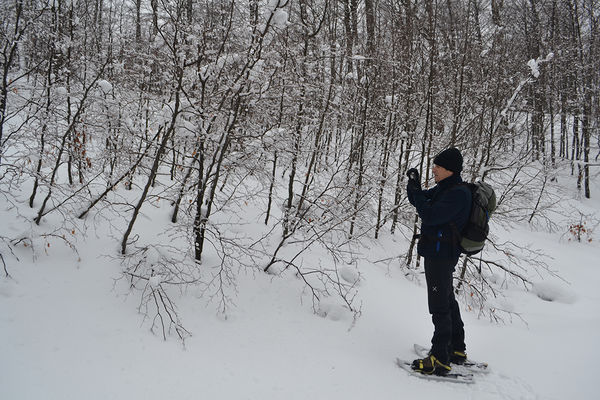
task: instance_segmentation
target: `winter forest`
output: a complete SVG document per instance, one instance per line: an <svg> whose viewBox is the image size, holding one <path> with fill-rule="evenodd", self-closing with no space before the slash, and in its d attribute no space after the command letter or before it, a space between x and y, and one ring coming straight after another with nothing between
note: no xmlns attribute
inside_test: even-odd
<svg viewBox="0 0 600 400"><path fill-rule="evenodd" d="M523 223L543 231L565 231L556 218L569 220L570 235L585 242L587 224L597 224L596 216L555 207L562 197L556 183L571 184L583 199L593 196L593 175L598 173L600 130L600 2L593 0L2 0L0 9L0 199L14 219L31 223L29 230L0 236L3 276L10 277L24 248L37 255L65 245L76 259L81 241L94 239L84 228L103 226L115 246L103 252L122 267L119 283L125 282L139 299L139 310L158 337L184 340L190 335L174 295L193 286L224 316L234 304L238 275L294 273L316 312L325 298L335 297L357 318L362 308L355 301L360 273L347 267L359 265L361 250L385 235L397 237L406 245L390 250L394 258L377 260L409 275L420 268L414 240L420 222L406 197L406 169L418 167L426 185L432 186L431 161L439 151L454 145L465 154L465 181L483 180L493 185L499 202L492 223L501 228ZM530 283L525 268L550 275L554 273L538 250L493 235L481 257L460 259L456 287L468 307L491 321L504 319L512 313L487 303L503 286L488 277L499 272L525 287ZM151 210L156 217L150 222L143 216Z"/></svg>

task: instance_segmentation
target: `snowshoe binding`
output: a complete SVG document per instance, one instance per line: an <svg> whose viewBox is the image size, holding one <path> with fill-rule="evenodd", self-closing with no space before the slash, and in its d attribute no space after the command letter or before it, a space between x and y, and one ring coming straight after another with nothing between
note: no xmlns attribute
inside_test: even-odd
<svg viewBox="0 0 600 400"><path fill-rule="evenodd" d="M454 351L450 353L450 363L458 365L464 365L467 360L467 356L465 352L463 351Z"/></svg>
<svg viewBox="0 0 600 400"><path fill-rule="evenodd" d="M450 366L441 362L433 355L429 355L429 356L422 359L418 359L414 360L411 366L413 370L421 373L427 375L433 375L444 376L448 374L451 370Z"/></svg>

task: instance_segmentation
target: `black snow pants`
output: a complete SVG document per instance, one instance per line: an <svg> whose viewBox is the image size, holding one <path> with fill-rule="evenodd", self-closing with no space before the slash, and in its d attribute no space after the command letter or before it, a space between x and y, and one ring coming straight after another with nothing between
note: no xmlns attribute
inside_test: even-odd
<svg viewBox="0 0 600 400"><path fill-rule="evenodd" d="M434 356L444 364L449 364L449 351L465 351L465 342L464 325L460 313L460 309L454 295L453 284L453 273L458 259L437 259L425 258L425 270L427 286L429 311L432 316L434 328L431 351Z"/></svg>

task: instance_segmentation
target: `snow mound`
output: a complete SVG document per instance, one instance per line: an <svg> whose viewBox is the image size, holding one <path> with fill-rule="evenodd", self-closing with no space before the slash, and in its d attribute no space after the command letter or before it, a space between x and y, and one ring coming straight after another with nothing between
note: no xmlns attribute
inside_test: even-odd
<svg viewBox="0 0 600 400"><path fill-rule="evenodd" d="M282 29L286 27L288 24L288 14L285 10L279 9L278 9L274 12L273 17L273 25L278 28Z"/></svg>
<svg viewBox="0 0 600 400"><path fill-rule="evenodd" d="M527 64L530 68L532 76L536 78L538 78L540 74L539 67L539 65L537 61L533 59L530 59Z"/></svg>
<svg viewBox="0 0 600 400"><path fill-rule="evenodd" d="M100 79L97 83L98 87L102 90L102 92L106 95L112 92L113 88L113 86L110 82Z"/></svg>
<svg viewBox="0 0 600 400"><path fill-rule="evenodd" d="M354 286L358 286L360 284L361 278L360 274L357 269L347 266L339 269L339 274L341 278L342 279L348 283Z"/></svg>
<svg viewBox="0 0 600 400"><path fill-rule="evenodd" d="M534 283L532 291L536 296L545 301L551 302L555 302L567 304L573 304L577 299L575 293L555 283L547 282L538 282Z"/></svg>
<svg viewBox="0 0 600 400"><path fill-rule="evenodd" d="M345 306L338 304L331 300L323 300L319 303L319 307L316 314L324 318L334 321L347 321L352 319L352 312Z"/></svg>

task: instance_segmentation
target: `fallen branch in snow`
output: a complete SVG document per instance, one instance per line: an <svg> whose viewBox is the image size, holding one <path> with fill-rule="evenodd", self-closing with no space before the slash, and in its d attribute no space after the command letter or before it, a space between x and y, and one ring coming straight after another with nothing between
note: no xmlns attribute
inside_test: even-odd
<svg viewBox="0 0 600 400"><path fill-rule="evenodd" d="M8 272L6 264L3 256L1 252L0 255L0 259L2 260L3 266L4 267L5 277L9 278L11 277L9 273Z"/></svg>
<svg viewBox="0 0 600 400"><path fill-rule="evenodd" d="M498 243L490 239L488 250L477 256L466 256L463 260L459 276L455 277L458 282L455 291L457 295L462 295L469 309L477 309L480 315L487 315L492 321L499 322L504 321L503 314L511 317L516 316L525 322L519 313L511 308L508 304L499 303L497 299L504 297L503 292L511 282L524 286L526 290L530 290L533 285L531 278L527 272L536 271L540 276L544 274L560 278L549 266L544 260L549 257L539 250L532 249L525 245L519 245L509 241L502 243Z"/></svg>
<svg viewBox="0 0 600 400"><path fill-rule="evenodd" d="M502 270L512 277L516 278L524 284L531 284L530 280L521 274L509 268L504 266L502 263L490 260L486 260L479 258L480 263L486 264L488 267L493 266ZM473 260L470 256L466 259L475 265L477 260ZM478 270L482 269L479 265Z"/></svg>
<svg viewBox="0 0 600 400"><path fill-rule="evenodd" d="M357 293L356 287L358 282L348 283L341 278L337 268L329 269L320 267L316 268L308 268L304 266L295 264L294 261L276 260L286 265L286 268L291 267L296 270L296 276L302 280L311 293L311 297L314 311L317 312L319 305L324 297L331 297L330 289L335 289L338 295L343 301L346 309L353 313L355 322L361 312L360 307L358 308L353 305L353 300ZM311 281L313 276L318 280L319 283Z"/></svg>
<svg viewBox="0 0 600 400"><path fill-rule="evenodd" d="M185 339L192 334L183 326L175 305L167 293L159 276L146 277L135 273L123 272L128 276L135 279L145 281L144 289L143 289L138 310L146 319L151 314L149 304L153 304L155 308L150 331L154 333L157 325L160 325L163 340L167 340L168 333L174 330L181 341L185 344ZM164 315L168 316L168 321L166 321Z"/></svg>
<svg viewBox="0 0 600 400"><path fill-rule="evenodd" d="M12 241L14 245L14 241L9 240L9 239L4 237L0 237L5 244L6 247L17 261L19 261L19 260L15 254L11 245ZM12 277L8 271L7 265L2 252L0 252L0 259L2 260L5 276L7 278L13 279L12 278Z"/></svg>
<svg viewBox="0 0 600 400"><path fill-rule="evenodd" d="M160 319L161 327L164 341L166 338L166 334L165 323L161 311L161 307L169 318L169 330L173 327L181 340L184 341L186 336L191 336L191 333L188 331L181 325L179 317L176 311L175 306L160 284L159 284L157 288L152 287L151 294L154 300L156 307L156 313L151 330L152 331L157 319Z"/></svg>
<svg viewBox="0 0 600 400"><path fill-rule="evenodd" d="M124 277L128 278L130 290L140 288L141 292L139 301L138 312L143 315L144 319L153 319L149 330L156 334L157 327L165 341L173 330L185 346L185 339L192 334L184 327L176 307L167 290L169 286L183 286L198 283L198 278L185 262L185 260L175 259L177 249L167 246L149 246L135 249L137 250L121 259L124 267L121 277L114 280L118 281Z"/></svg>

